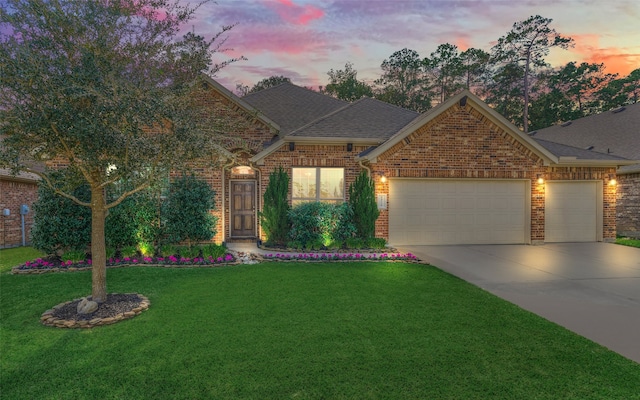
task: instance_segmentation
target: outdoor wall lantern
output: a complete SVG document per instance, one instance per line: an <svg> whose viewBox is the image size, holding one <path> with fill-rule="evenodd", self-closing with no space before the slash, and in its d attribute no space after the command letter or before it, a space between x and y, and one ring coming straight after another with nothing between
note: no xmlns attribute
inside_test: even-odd
<svg viewBox="0 0 640 400"><path fill-rule="evenodd" d="M236 166L231 169L233 175L252 175L253 171L251 167L249 166Z"/></svg>
<svg viewBox="0 0 640 400"><path fill-rule="evenodd" d="M542 184L544 183L544 179L542 174L537 174L537 182L538 184Z"/></svg>
<svg viewBox="0 0 640 400"><path fill-rule="evenodd" d="M380 179L381 182L384 183L388 180L387 179L385 175L382 175Z"/></svg>
<svg viewBox="0 0 640 400"><path fill-rule="evenodd" d="M295 142L289 142L289 151L294 151L295 149Z"/></svg>
<svg viewBox="0 0 640 400"><path fill-rule="evenodd" d="M609 184L610 186L614 186L617 185L617 181L614 177L614 174L609 174Z"/></svg>

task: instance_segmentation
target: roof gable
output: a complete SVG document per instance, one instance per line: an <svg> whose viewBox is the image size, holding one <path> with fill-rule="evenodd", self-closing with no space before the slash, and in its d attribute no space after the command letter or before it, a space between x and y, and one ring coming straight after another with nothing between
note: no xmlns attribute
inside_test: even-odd
<svg viewBox="0 0 640 400"><path fill-rule="evenodd" d="M255 116L256 118L267 126L277 131L281 129L279 125L248 103L237 96L213 79L204 73L202 77L204 81L224 98L249 114Z"/></svg>
<svg viewBox="0 0 640 400"><path fill-rule="evenodd" d="M381 145L377 147L359 155L359 159L368 160L374 162L377 158L388 152L395 152L407 145L409 141L408 137L421 128L434 121L440 117L444 117L452 108L466 108L470 110L474 110L478 118L490 123L504 131L510 137L532 153L543 160L544 164L557 163L558 158L542 146L523 133L515 126L494 110L489 107L476 96L466 90L454 96L453 96L443 103L436 107L420 115Z"/></svg>
<svg viewBox="0 0 640 400"><path fill-rule="evenodd" d="M308 124L349 104L350 103L289 83L282 84L244 96L242 100L261 112L279 125L281 134L288 134Z"/></svg>

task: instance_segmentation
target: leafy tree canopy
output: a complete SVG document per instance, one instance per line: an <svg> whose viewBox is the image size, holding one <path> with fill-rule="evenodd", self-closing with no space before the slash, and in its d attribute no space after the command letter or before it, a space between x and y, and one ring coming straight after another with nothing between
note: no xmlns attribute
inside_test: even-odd
<svg viewBox="0 0 640 400"><path fill-rule="evenodd" d="M38 173L57 193L92 209L93 299L101 303L106 297L104 223L107 211L132 194L144 189L158 177L166 176L166 170L180 168L194 159L214 159L219 149L219 138L228 123L200 101L206 89L201 83L203 73L212 74L232 60L212 65L212 57L224 42L229 25L209 40L192 33L178 38L179 29L192 18L197 7L184 6L173 0L89 0L85 1L43 0L7 0L0 5L0 135L0 165ZM32 160L52 162L64 170L66 179L60 186L51 180L49 172L30 168ZM105 193L114 182L127 181L130 189L108 203ZM91 191L90 201L74 196L72 189L86 183Z"/></svg>
<svg viewBox="0 0 640 400"><path fill-rule="evenodd" d="M373 97L373 90L371 86L364 82L357 79L357 72L353 67L353 63L347 62L344 70L334 70L332 69L327 73L329 77L329 82L324 89L324 92L334 97L347 101L356 101L363 97Z"/></svg>
<svg viewBox="0 0 640 400"><path fill-rule="evenodd" d="M263 79L254 85L247 93L253 93L269 88L277 86L283 83L291 83L290 78L283 76L271 76L271 77Z"/></svg>

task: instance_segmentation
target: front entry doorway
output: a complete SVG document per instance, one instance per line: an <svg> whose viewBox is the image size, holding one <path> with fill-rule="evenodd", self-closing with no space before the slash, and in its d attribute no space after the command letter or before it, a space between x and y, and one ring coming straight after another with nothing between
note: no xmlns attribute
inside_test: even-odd
<svg viewBox="0 0 640 400"><path fill-rule="evenodd" d="M255 181L245 180L239 181L231 181L231 189L230 193L231 197L231 214L230 218L231 222L230 237L243 238L256 237L256 226L255 187L256 189Z"/></svg>

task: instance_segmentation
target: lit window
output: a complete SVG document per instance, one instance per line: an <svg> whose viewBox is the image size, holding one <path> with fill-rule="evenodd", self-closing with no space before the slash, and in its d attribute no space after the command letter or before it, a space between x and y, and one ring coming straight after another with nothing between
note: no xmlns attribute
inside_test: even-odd
<svg viewBox="0 0 640 400"><path fill-rule="evenodd" d="M305 202L318 201L334 203L342 203L344 200L344 168L313 168L293 168L292 171L293 176L292 181L292 205L296 205Z"/></svg>

